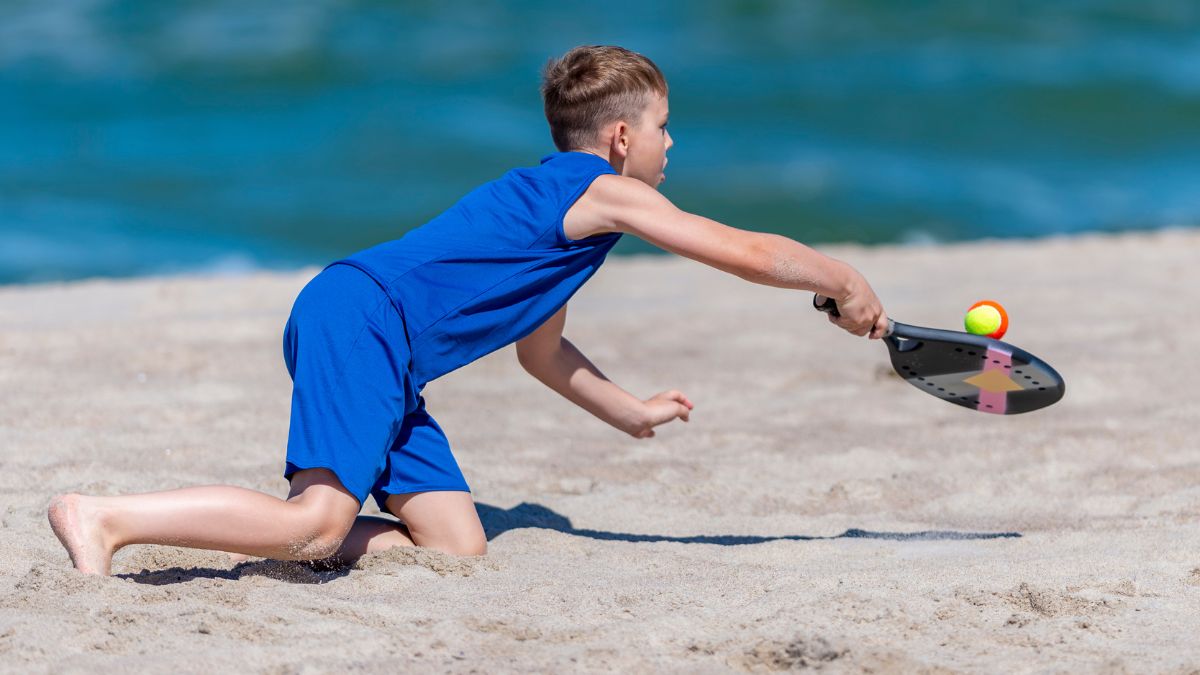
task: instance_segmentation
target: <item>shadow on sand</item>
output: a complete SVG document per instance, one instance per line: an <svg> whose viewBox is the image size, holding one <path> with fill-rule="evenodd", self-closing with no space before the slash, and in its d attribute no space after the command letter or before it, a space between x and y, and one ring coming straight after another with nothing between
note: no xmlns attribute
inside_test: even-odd
<svg viewBox="0 0 1200 675"><path fill-rule="evenodd" d="M199 579L241 580L253 577L263 577L295 584L321 584L346 576L350 573L352 566L335 564L328 561L282 561L262 559L239 563L229 569L202 567L173 567L155 570L144 569L140 572L117 574L113 576L142 584L156 586L190 582Z"/></svg>
<svg viewBox="0 0 1200 675"><path fill-rule="evenodd" d="M601 540L635 542L665 542L730 546L750 545L776 541L808 541L842 539L876 539L901 541L980 540L1021 537L1019 532L967 532L934 530L911 532L870 531L854 528L833 536L799 535L756 536L752 535L709 535L675 536L625 533L576 528L569 519L540 504L522 503L510 509L504 509L477 502L476 507L489 541L509 530L528 528L548 529L573 535Z"/></svg>
<svg viewBox="0 0 1200 675"><path fill-rule="evenodd" d="M730 546L750 545L776 541L809 541L843 539L875 539L899 541L983 540L1022 537L1018 532L969 532L932 530L912 532L871 531L854 528L833 536L795 535L759 536L751 535L708 535L676 536L614 532L574 527L568 518L542 505L523 502L509 510L478 502L476 507L489 541L507 531L525 528L540 528L604 541L647 542L665 542ZM349 574L351 567L333 565L326 561L310 562L255 560L238 564L229 569L197 567L175 567L115 575L121 578L146 585L164 585L189 582L198 579L238 580L258 576L299 584L314 584L325 583Z"/></svg>

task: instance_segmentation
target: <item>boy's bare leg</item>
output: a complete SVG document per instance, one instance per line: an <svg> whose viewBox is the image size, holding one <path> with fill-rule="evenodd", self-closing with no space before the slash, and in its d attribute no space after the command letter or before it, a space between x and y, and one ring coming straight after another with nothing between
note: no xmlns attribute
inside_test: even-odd
<svg viewBox="0 0 1200 675"><path fill-rule="evenodd" d="M360 505L328 469L311 469L298 472L292 477L291 495L286 501L267 494L231 486L205 486L145 494L114 497L94 497L75 494L61 495L53 500L47 513L52 527L78 570L90 574L109 574L112 555L123 546L134 544L159 544L228 551L279 559L321 559L336 551L354 521Z"/></svg>
<svg viewBox="0 0 1200 675"><path fill-rule="evenodd" d="M369 516L359 516L344 540L341 547L333 557L326 561L328 564L337 566L351 564L367 553L374 553L399 546L410 547L415 545L404 523L389 518Z"/></svg>
<svg viewBox="0 0 1200 675"><path fill-rule="evenodd" d="M452 555L465 556L485 555L487 548L487 539L470 493L457 491L436 491L389 496L386 507L406 525L405 537L418 546L435 549ZM386 544L401 545L400 540L393 535L389 535L387 539L373 538L370 543L372 548Z"/></svg>
<svg viewBox="0 0 1200 675"><path fill-rule="evenodd" d="M430 548L454 555L482 555L486 553L487 541L470 493L445 491L393 495L387 501L388 509L401 518L403 522L381 517L359 516L336 554L326 561L330 565L351 564L364 554L379 552L398 546L418 546Z"/></svg>
<svg viewBox="0 0 1200 675"><path fill-rule="evenodd" d="M324 566L337 567L353 563L364 554L377 552L399 546L415 546L404 524L393 519L371 516L358 516L338 551L333 556L317 562ZM248 560L251 556L238 553L229 553L230 560L236 564Z"/></svg>

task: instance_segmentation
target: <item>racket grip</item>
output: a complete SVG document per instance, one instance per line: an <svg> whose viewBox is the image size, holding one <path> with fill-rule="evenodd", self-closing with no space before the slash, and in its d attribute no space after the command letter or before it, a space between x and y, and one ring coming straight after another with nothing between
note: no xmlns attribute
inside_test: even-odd
<svg viewBox="0 0 1200 675"><path fill-rule="evenodd" d="M834 317L839 317L841 316L836 303L832 298L815 294L813 300L814 309L829 314ZM887 331L880 337L888 337L893 334L895 324L893 320L889 318Z"/></svg>
<svg viewBox="0 0 1200 675"><path fill-rule="evenodd" d="M813 300L814 308L819 311L827 313L835 317L840 317L840 313L833 298L815 294Z"/></svg>

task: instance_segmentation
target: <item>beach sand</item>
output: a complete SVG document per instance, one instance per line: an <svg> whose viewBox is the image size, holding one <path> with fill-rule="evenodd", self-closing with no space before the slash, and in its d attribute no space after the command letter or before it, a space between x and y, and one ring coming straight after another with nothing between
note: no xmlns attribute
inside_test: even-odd
<svg viewBox="0 0 1200 675"><path fill-rule="evenodd" d="M291 389L280 353L281 330L295 294L317 270L227 278L143 279L0 288L0 672L600 672L729 672L819 668L826 672L1195 672L1200 666L1200 451L1195 435L1200 358L1193 316L1200 279L1200 231L896 248L829 247L868 275L894 319L954 329L968 305L984 297L1003 301L1013 319L1006 339L1052 363L1069 382L1065 399L1049 409L1009 418L974 413L922 394L890 373L884 346L833 329L801 293L754 286L689 261L654 257L611 260L572 302L566 334L616 382L642 396L677 387L697 402L691 423L661 427L657 438L639 442L610 429L523 374L510 347L429 385L428 407L448 432L491 538L487 557L458 559L423 550L397 550L365 558L351 569L317 572L296 563L253 561L235 566L216 553L134 545L118 553L112 579L74 573L44 517L53 493L117 494L223 482L285 495L282 470Z"/></svg>

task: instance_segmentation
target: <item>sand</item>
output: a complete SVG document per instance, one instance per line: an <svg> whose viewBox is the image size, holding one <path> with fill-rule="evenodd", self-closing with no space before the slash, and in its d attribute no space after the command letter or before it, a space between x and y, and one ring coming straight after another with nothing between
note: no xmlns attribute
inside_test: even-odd
<svg viewBox="0 0 1200 675"><path fill-rule="evenodd" d="M605 426L523 374L510 347L432 384L426 390L429 408L445 427L473 489L491 541L487 557L458 559L423 550L397 550L365 558L349 570L315 571L295 563L253 561L235 566L218 553L138 545L119 552L111 579L75 573L44 519L49 498L60 491L114 494L223 482L280 494L290 386L280 355L280 333L293 297L315 270L239 277L99 281L0 289L0 672L173 672L715 672L820 669L824 672L1196 672L1200 667L1200 458L1195 434L1200 358L1193 317L1200 280L1200 232L1181 232L899 248L829 248L867 273L895 319L952 328L972 301L990 296L1005 303L1013 320L1008 339L1054 364L1069 382L1066 398L1051 409L1009 418L972 413L922 394L891 374L883 346L837 331L809 307L810 295L750 285L686 260L658 258L612 259L572 303L566 334L614 380L642 396L677 386L697 402L691 423L661 427L657 439L635 441Z"/></svg>

